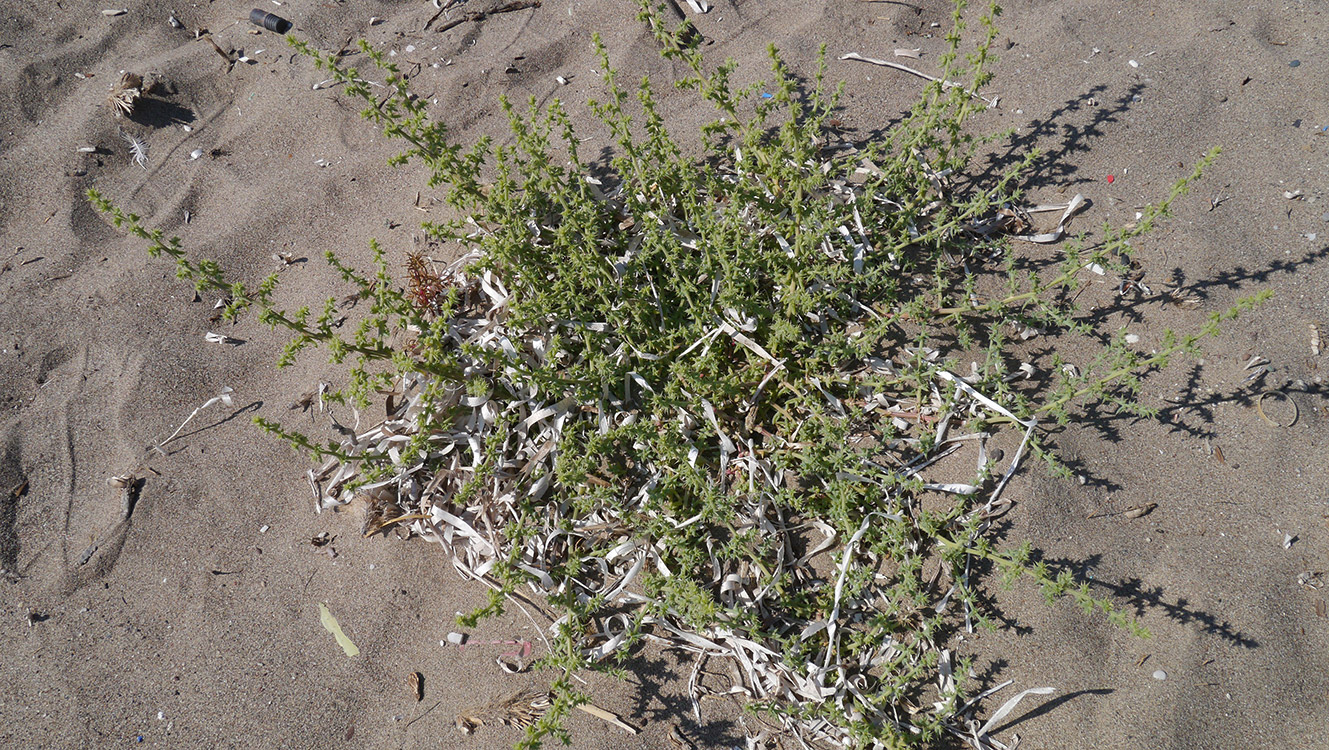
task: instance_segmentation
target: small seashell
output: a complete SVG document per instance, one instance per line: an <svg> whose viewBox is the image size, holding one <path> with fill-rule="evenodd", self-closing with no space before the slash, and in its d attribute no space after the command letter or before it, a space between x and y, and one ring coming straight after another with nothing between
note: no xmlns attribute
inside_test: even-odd
<svg viewBox="0 0 1329 750"><path fill-rule="evenodd" d="M127 9L105 9L101 11L102 15L109 17L113 17L122 15L127 13Z"/></svg>
<svg viewBox="0 0 1329 750"><path fill-rule="evenodd" d="M94 153L97 151L96 147L85 146L78 148L78 152L85 153Z"/></svg>
<svg viewBox="0 0 1329 750"><path fill-rule="evenodd" d="M190 160L196 160L204 156L205 152L201 149L194 149L190 154Z"/></svg>
<svg viewBox="0 0 1329 750"><path fill-rule="evenodd" d="M1162 670L1156 670L1152 675L1154 679L1159 681L1166 680L1167 676L1166 672Z"/></svg>

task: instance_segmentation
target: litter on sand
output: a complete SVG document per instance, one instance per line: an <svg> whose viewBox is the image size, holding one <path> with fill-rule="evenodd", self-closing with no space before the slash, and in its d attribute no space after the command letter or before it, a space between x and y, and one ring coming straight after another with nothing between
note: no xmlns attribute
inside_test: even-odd
<svg viewBox="0 0 1329 750"><path fill-rule="evenodd" d="M1274 427L1288 428L1293 426L1299 420L1299 408L1294 400L1285 393L1277 390L1263 392L1256 400L1255 406L1258 414L1262 420ZM1269 417L1265 410L1263 405L1266 398L1271 396L1280 397L1290 405L1292 410L1292 414L1289 420L1285 424L1277 421Z"/></svg>

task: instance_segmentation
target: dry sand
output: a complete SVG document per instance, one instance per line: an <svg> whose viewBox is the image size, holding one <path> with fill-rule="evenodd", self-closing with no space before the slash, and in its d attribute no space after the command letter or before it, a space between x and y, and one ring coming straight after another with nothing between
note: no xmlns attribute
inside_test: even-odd
<svg viewBox="0 0 1329 750"><path fill-rule="evenodd" d="M0 746L17 747L283 747L507 747L520 735L500 726L463 738L450 725L457 710L534 681L502 673L493 662L504 646L441 649L455 612L476 606L483 592L459 581L436 546L359 537L353 518L313 511L300 458L248 423L257 414L318 428L286 405L320 379L340 374L315 355L282 372L272 366L283 339L247 317L234 327L209 323L212 310L87 204L82 191L92 186L252 282L275 269L274 252L309 259L282 270L289 305L345 291L319 259L325 248L362 263L375 236L397 260L419 239L421 170L384 166L393 149L334 92L311 88L323 76L271 34L242 21L255 4L293 20L296 34L329 51L363 35L419 70L414 84L461 139L506 133L496 96L562 98L580 122L591 119L581 102L597 91L589 33L598 30L628 79L647 71L664 84L675 76L622 0L560 0L437 33L421 29L434 10L424 2L317 1L4 3L0 14L0 254L0 489L28 480L26 494L0 498ZM1022 735L1025 748L1313 748L1329 744L1329 631L1324 592L1297 584L1303 571L1329 578L1329 479L1323 357L1310 355L1308 325L1329 332L1329 200L1324 179L1329 142L1327 19L1319 3L1011 1L1003 18L994 92L1002 98L978 125L1018 133L995 156L1044 150L1029 193L1039 203L1083 192L1094 204L1074 225L1128 221L1215 144L1226 152L1167 227L1138 243L1154 291L1179 283L1201 303L1195 310L1141 302L1101 309L1102 317L1153 341L1168 327L1189 331L1240 296L1268 287L1278 295L1212 345L1201 367L1186 364L1148 382L1148 400L1163 407L1163 424L1102 415L1057 437L1087 484L1063 483L1026 471L1011 486L1010 540L1030 538L1051 558L1066 560L1137 614L1156 636L1143 642L1017 585L997 598L1019 627L970 642L989 678L1059 689L1046 703L1025 702L997 736ZM924 49L916 67L932 71L950 9L940 0L795 2L715 0L712 12L696 19L713 57L734 56L747 79L765 74L765 45L777 43L796 72L810 72L817 46L885 58L898 46ZM594 700L646 729L635 738L580 714L570 724L575 747L670 747L667 731L679 723L709 748L742 744L734 709L712 704L705 727L692 727L670 660L643 656L634 684L592 681ZM831 77L848 81L843 122L859 138L889 125L921 87L918 78L854 62L831 62ZM102 99L121 69L160 76L166 89L134 119L115 121ZM1266 425L1253 406L1258 392L1292 383L1301 418L1286 430ZM212 406L159 456L146 450L223 387L234 387L237 407ZM132 471L147 479L128 523L106 477ZM540 640L516 612L484 626L475 638ZM664 88L664 108L682 133L702 117L686 96ZM348 659L318 622L324 601L362 653ZM229 71L194 27L255 59ZM150 144L146 170L131 163L117 127ZM1085 516L1148 502L1159 506L1146 518ZM1262 383L1242 384L1253 354L1271 361ZM412 701L405 677L416 669L426 676L425 702ZM336 535L336 558L308 543L320 531ZM205 342L209 330L244 340L237 346Z"/></svg>

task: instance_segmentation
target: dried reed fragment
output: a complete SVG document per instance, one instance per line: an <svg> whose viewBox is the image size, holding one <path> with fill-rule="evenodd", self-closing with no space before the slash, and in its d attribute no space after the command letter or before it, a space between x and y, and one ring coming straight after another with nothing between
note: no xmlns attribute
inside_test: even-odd
<svg viewBox="0 0 1329 750"><path fill-rule="evenodd" d="M131 115L136 102L144 92L144 83L142 77L132 72L123 72L117 81L112 86L106 100L113 110L114 114L118 117Z"/></svg>

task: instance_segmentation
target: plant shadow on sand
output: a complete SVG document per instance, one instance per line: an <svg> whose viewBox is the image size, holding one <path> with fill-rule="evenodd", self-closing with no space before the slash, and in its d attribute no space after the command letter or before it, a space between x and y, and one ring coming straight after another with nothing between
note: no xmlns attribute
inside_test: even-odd
<svg viewBox="0 0 1329 750"><path fill-rule="evenodd" d="M975 170L974 184L985 184L1021 160L1031 151L1042 146L1044 151L1024 175L1024 185L1040 188L1063 187L1095 181L1089 178L1077 177L1079 169L1069 157L1090 151L1089 139L1105 135L1104 126L1118 122L1119 116L1127 112L1144 90L1144 84L1136 83L1109 105L1100 106L1088 103L1107 93L1108 87L1104 84L1097 84L1087 90L1083 96L1068 99L1044 118L1031 120L1007 140L1005 149L988 155L985 168ZM1077 125L1074 121L1081 118L1086 109L1092 112L1085 123Z"/></svg>
<svg viewBox="0 0 1329 750"><path fill-rule="evenodd" d="M685 736L694 742L697 747L740 747L745 745L746 732L738 723L727 718L717 717L715 709L716 701L700 698L702 724L697 724L693 709L693 701L688 697L689 674L696 657L686 652L670 650L666 656L658 649L636 648L622 664L636 685L629 716L625 717L629 723L638 725L659 722L678 725ZM733 714L742 710L736 706L722 713Z"/></svg>

